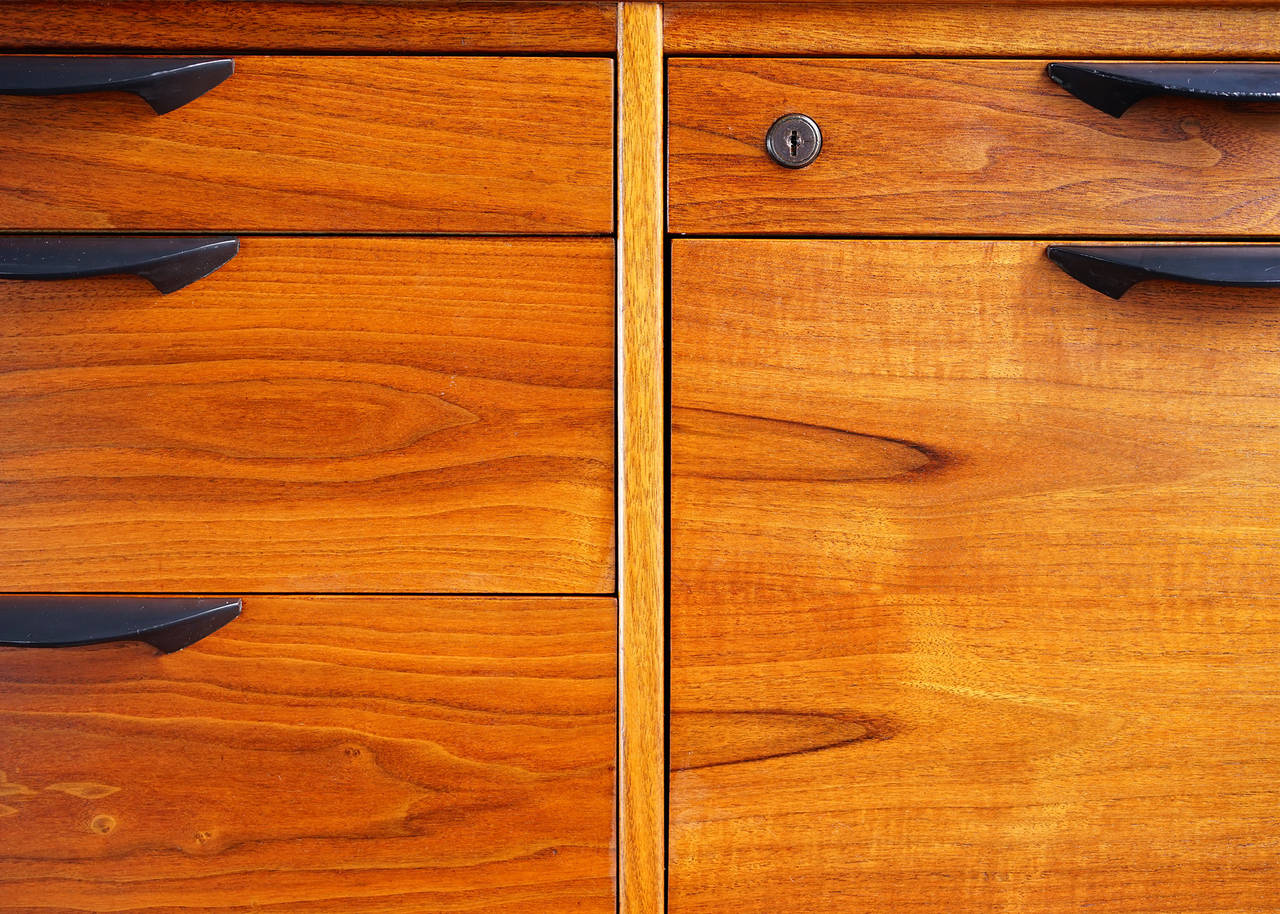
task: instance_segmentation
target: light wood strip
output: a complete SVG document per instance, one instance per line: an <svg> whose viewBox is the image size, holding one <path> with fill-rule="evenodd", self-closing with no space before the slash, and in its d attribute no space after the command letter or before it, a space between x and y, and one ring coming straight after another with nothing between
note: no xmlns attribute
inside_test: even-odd
<svg viewBox="0 0 1280 914"><path fill-rule="evenodd" d="M665 43L668 54L719 54L893 56L1054 56L1275 58L1280 50L1273 37L1280 32L1280 4L1264 3L1097 2L1093 0L1046 2L882 2L866 0L850 3L741 2L725 3L675 2L666 4Z"/></svg>
<svg viewBox="0 0 1280 914"><path fill-rule="evenodd" d="M235 50L331 50L381 52L612 52L615 43L616 5L603 2L406 2L402 0L363 0L357 3L191 0L29 0L0 4L0 48L31 49L80 48L123 48Z"/></svg>
<svg viewBox="0 0 1280 914"><path fill-rule="evenodd" d="M621 701L620 756L620 909L623 914L658 914L664 909L665 812L664 439L665 417L664 392L663 77L661 4L628 2L621 4L619 130L619 247L621 480L619 486L620 536L620 679Z"/></svg>

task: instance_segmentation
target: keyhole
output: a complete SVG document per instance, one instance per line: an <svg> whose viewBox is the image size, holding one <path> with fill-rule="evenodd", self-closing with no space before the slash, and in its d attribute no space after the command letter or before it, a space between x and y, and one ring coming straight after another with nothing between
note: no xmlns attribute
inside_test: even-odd
<svg viewBox="0 0 1280 914"><path fill-rule="evenodd" d="M818 125L805 115L787 114L776 119L766 133L764 145L766 154L777 164L787 168L796 169L805 167L814 161L822 148L822 135ZM0 0L1 6L5 0Z"/></svg>

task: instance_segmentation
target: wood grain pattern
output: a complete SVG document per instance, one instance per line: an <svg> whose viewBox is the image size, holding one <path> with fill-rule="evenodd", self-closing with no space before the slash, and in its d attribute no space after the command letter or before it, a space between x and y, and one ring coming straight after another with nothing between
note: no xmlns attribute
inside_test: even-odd
<svg viewBox="0 0 1280 914"><path fill-rule="evenodd" d="M139 643L49 651L0 649L0 911L116 912L245 911L334 912L613 912L613 839L615 608L613 599L311 598L246 599L243 617L193 647L166 657Z"/></svg>
<svg viewBox="0 0 1280 914"><path fill-rule="evenodd" d="M241 253L220 271L174 295L163 297L133 278L0 284L0 426L0 581L9 590L610 593L614 583L613 242L607 239L545 240L286 238L243 238Z"/></svg>
<svg viewBox="0 0 1280 914"><path fill-rule="evenodd" d="M665 3L665 43L670 54L713 54L988 57L1091 56L1238 58L1276 59L1280 52L1272 38L1280 29L1280 8L1273 2L1168 2L1164 0L1051 0L991 2L887 2L880 0L853 2L672 2Z"/></svg>
<svg viewBox="0 0 1280 914"><path fill-rule="evenodd" d="M604 233L612 231L612 61L602 58L500 58L290 57L238 56L234 75L201 98L165 116L156 116L140 98L125 94L0 99L1 230L97 229L363 232Z"/></svg>
<svg viewBox="0 0 1280 914"><path fill-rule="evenodd" d="M1048 80L1043 61L681 59L670 61L669 225L674 232L991 235L1085 235L1130 234L1273 235L1280 232L1280 111L1182 99L1143 101L1118 120L1086 105ZM823 129L824 149L813 166L795 172L773 164L763 149L764 135L775 118L792 110L810 114Z"/></svg>
<svg viewBox="0 0 1280 914"><path fill-rule="evenodd" d="M620 807L620 914L660 914L664 911L665 835L665 490L665 307L663 145L663 68L661 4L633 2L621 3L619 127L619 240L620 475L619 484L620 548Z"/></svg>
<svg viewBox="0 0 1280 914"><path fill-rule="evenodd" d="M670 912L784 911L1236 914L1274 910L1280 891L1276 836L1280 821L1280 523L1273 508L1279 480L1280 297L1268 292L1144 284L1117 303L1079 285L1046 261L1041 243L948 241L676 241L673 246L673 346Z"/></svg>
<svg viewBox="0 0 1280 914"><path fill-rule="evenodd" d="M603 2L411 2L404 0L362 0L347 2L297 0L140 0L25 0L0 3L0 49L121 49L233 51L357 51L382 53L479 52L551 52L612 53L615 44L616 4Z"/></svg>

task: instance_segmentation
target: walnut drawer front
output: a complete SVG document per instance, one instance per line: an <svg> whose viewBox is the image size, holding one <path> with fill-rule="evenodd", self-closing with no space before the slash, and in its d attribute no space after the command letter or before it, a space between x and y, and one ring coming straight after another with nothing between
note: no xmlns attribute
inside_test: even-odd
<svg viewBox="0 0 1280 914"><path fill-rule="evenodd" d="M119 911L268 909L337 912L503 911L613 911L613 798L615 729L615 604L609 599L251 597L237 621L170 656L135 643L54 650L0 648L0 867L6 876L0 911Z"/></svg>
<svg viewBox="0 0 1280 914"><path fill-rule="evenodd" d="M670 912L983 911L1221 912L1251 910L1280 894L1272 844L1280 807L1279 520L1273 506L1279 479L1280 298L1275 291L1143 283L1115 302L1058 271L1039 242L675 240L672 253L672 350Z"/></svg>
<svg viewBox="0 0 1280 914"><path fill-rule="evenodd" d="M177 109L159 116L138 96L122 92L42 96L0 96L0 184L6 203L0 210L0 230L262 231L266 232L607 233L612 230L612 61L604 58L235 56L233 75ZM33 67L53 58L27 57Z"/></svg>
<svg viewBox="0 0 1280 914"><path fill-rule="evenodd" d="M0 426L0 582L14 591L450 592L609 593L613 585L613 241L606 239L439 239L246 237L230 263L167 297L134 277L0 284Z"/></svg>
<svg viewBox="0 0 1280 914"><path fill-rule="evenodd" d="M1273 235L1280 231L1280 106L1247 106L1203 98L1151 97L1136 104L1119 119L1093 107L1050 80L1045 60L672 59L669 64L669 225L678 233L1014 235L1119 235L1124 234ZM816 162L795 171L775 165L764 152L764 136L775 118L794 111L812 116L823 131L823 148ZM1272 64L1275 86L1280 90L1280 64Z"/></svg>

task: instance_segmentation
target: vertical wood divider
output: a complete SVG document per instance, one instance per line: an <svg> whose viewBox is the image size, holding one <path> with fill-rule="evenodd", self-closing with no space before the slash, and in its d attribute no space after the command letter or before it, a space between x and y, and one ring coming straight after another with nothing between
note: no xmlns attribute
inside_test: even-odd
<svg viewBox="0 0 1280 914"><path fill-rule="evenodd" d="M619 536L619 909L622 914L660 914L665 908L665 657L665 307L662 4L625 0L619 4L617 147L618 344Z"/></svg>

